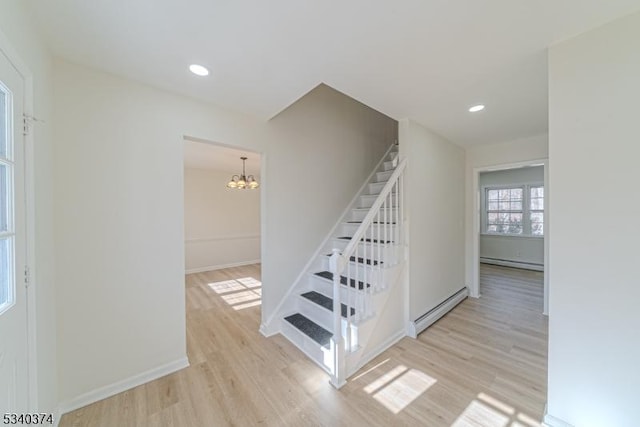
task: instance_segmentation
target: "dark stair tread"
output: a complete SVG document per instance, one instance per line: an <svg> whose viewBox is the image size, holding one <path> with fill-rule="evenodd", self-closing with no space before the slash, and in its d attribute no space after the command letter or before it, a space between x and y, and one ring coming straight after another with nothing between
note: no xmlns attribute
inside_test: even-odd
<svg viewBox="0 0 640 427"><path fill-rule="evenodd" d="M376 221L372 221L372 224L387 224L394 225L397 223L393 222L388 222L380 221L382 222ZM347 221L347 223L357 224L361 224L363 222L361 221Z"/></svg>
<svg viewBox="0 0 640 427"><path fill-rule="evenodd" d="M322 272L313 273L316 275L323 278L333 281L333 273L332 273L328 271L320 271ZM358 285L357 287L359 290L363 290L365 285L362 281L358 281ZM340 283L343 285L347 285L347 279L345 276L341 276L341 278ZM356 281L355 279L350 279L350 287L355 288L356 288ZM366 284L366 287L369 288L371 284Z"/></svg>
<svg viewBox="0 0 640 427"><path fill-rule="evenodd" d="M377 239L373 239L367 238L365 239L361 239L361 241L377 243L379 242ZM338 237L338 239L345 240L351 240L352 238L353 237L345 236L341 236L343 237ZM380 243L386 244L388 243L392 243L392 241L391 240L388 240L384 241L380 241Z"/></svg>
<svg viewBox="0 0 640 427"><path fill-rule="evenodd" d="M284 319L317 343L325 348L330 348L330 340L333 334L311 320L299 313L294 314L286 317Z"/></svg>
<svg viewBox="0 0 640 427"><path fill-rule="evenodd" d="M333 299L314 291L303 293L301 296L333 312ZM345 318L347 317L347 307L345 304L341 304L341 316ZM351 316L355 315L355 309L351 306Z"/></svg>
<svg viewBox="0 0 640 427"><path fill-rule="evenodd" d="M358 257L358 261L357 262L358 264L362 264L367 263L365 264L370 265L373 263L374 266L379 264L383 264L385 262L380 262L376 260L366 259L366 260L362 257ZM351 255L350 260L352 262L356 262L356 257ZM332 254L327 254L328 257L332 256Z"/></svg>

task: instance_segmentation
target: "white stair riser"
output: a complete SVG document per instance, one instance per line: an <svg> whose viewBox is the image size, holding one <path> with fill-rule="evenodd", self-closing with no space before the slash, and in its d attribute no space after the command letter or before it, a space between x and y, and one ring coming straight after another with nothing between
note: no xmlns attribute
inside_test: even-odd
<svg viewBox="0 0 640 427"><path fill-rule="evenodd" d="M359 197L358 204L357 208L370 208L378 197L377 195L363 195Z"/></svg>
<svg viewBox="0 0 640 427"><path fill-rule="evenodd" d="M361 221L365 218L369 211L369 209L353 209L350 214L348 221ZM394 218L395 212L394 208L388 207L386 209L380 208L380 217L381 221L387 220L388 222L392 222L392 218ZM385 209L386 211L386 219L385 216Z"/></svg>
<svg viewBox="0 0 640 427"><path fill-rule="evenodd" d="M383 270L382 265L378 266L370 266L366 264L350 262L348 267L350 276L355 279L357 274L358 281L365 281L364 279L366 278L367 283L376 284L380 282L377 278L381 274L379 270ZM324 268L325 271L329 271L329 260L327 256ZM348 274L346 272L342 275L346 276Z"/></svg>
<svg viewBox="0 0 640 427"><path fill-rule="evenodd" d="M371 208L379 195L371 194L360 195L356 208ZM396 196L394 195L393 203L388 199L386 208L392 210L396 205L396 199L395 201Z"/></svg>
<svg viewBox="0 0 640 427"><path fill-rule="evenodd" d="M333 325L333 312L328 310L301 296L300 297L299 312L303 315L322 327L328 331L332 331ZM352 324L351 328L352 334L352 343L357 342L359 316L355 315L351 318ZM342 331L345 337L346 336L347 324L347 319L342 318Z"/></svg>
<svg viewBox="0 0 640 427"><path fill-rule="evenodd" d="M285 320L282 320L281 333L292 342L310 358L326 371L330 373L333 365L332 354L331 350L323 348L301 331Z"/></svg>
<svg viewBox="0 0 640 427"><path fill-rule="evenodd" d="M313 290L322 294L331 296L333 293L333 284L329 281L314 275L311 275L309 282ZM359 291L354 288L348 288L345 286L341 286L340 290L341 294L341 301L345 302L348 297L351 305L361 297L362 299L363 291Z"/></svg>
<svg viewBox="0 0 640 427"><path fill-rule="evenodd" d="M372 224L366 233L366 238L377 240L383 242L392 241L396 241L398 237L396 224ZM341 226L340 235L343 236L353 236L362 224L359 223L345 223Z"/></svg>
<svg viewBox="0 0 640 427"><path fill-rule="evenodd" d="M377 172L375 178L376 182L387 182L393 173L393 170L387 170L389 171L385 171Z"/></svg>
<svg viewBox="0 0 640 427"><path fill-rule="evenodd" d="M378 259L379 254L383 263L376 264L372 264L364 262L357 262L350 260L349 263L351 269L357 266L362 266L368 269L376 269L379 267L384 267L384 259L381 246L381 251L378 255L377 249L373 255L367 251L366 258L364 257L362 251L357 258L364 258L365 261L370 259L376 262L381 260ZM328 255L323 259L322 266L322 270L329 271L330 269L330 256Z"/></svg>
<svg viewBox="0 0 640 427"><path fill-rule="evenodd" d="M383 170L385 171L389 171L394 169L395 167L395 163L392 159L391 161L385 161L383 164Z"/></svg>
<svg viewBox="0 0 640 427"><path fill-rule="evenodd" d="M396 263L401 253L401 248L397 245L389 244L381 246L381 259L390 265ZM326 252L324 253L328 254L332 252L332 249L344 250L348 244L350 240L340 239L335 239L330 242ZM377 245L373 245L361 241L358 245L358 254L364 254L365 249L369 255L372 247L373 246L377 254Z"/></svg>
<svg viewBox="0 0 640 427"><path fill-rule="evenodd" d="M376 271L372 275L368 275L365 282L364 278L361 274L357 279L372 286L366 290L369 293L378 293L383 291L396 273L396 266L386 268L382 268ZM333 282L311 273L309 281L310 287L317 292L331 297L333 294ZM348 297L352 302L357 300L365 291L361 290L345 285L341 285L341 301ZM355 280L355 271L351 270L351 278Z"/></svg>
<svg viewBox="0 0 640 427"><path fill-rule="evenodd" d="M368 188L369 194L380 194L387 182L383 181L384 182L377 182L368 184Z"/></svg>

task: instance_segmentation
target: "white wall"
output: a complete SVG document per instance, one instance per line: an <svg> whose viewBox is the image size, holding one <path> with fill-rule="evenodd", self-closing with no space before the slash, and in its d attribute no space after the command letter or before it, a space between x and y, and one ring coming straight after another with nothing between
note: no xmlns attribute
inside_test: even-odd
<svg viewBox="0 0 640 427"><path fill-rule="evenodd" d="M263 251L263 286L262 317L264 324L268 323L278 304L304 267L386 151L397 138L397 122L386 116L324 85L320 85L269 121L268 151L264 173L268 182L264 193L265 225L262 239L268 239L268 250Z"/></svg>
<svg viewBox="0 0 640 427"><path fill-rule="evenodd" d="M260 258L260 190L235 190L227 188L226 184L232 175L226 171L184 168L185 245L185 267L187 272L206 271L227 266L258 262ZM259 171L251 170L258 180L260 183ZM242 163L238 161L238 168Z"/></svg>
<svg viewBox="0 0 640 427"><path fill-rule="evenodd" d="M409 119L400 120L399 131L400 155L408 159L404 182L405 186L406 216L408 222L409 256L410 312L411 320L415 320L464 287L464 179L465 155L462 149Z"/></svg>
<svg viewBox="0 0 640 427"><path fill-rule="evenodd" d="M550 237L551 293L550 297L548 411L551 416L576 426L637 426L640 419L640 408L638 404L640 347L640 313L637 306L640 295L640 277L638 273L640 229L637 225L640 214L639 182L640 130L638 123L638 102L640 95L640 14L634 14L554 46L549 51L550 116L550 167L552 233Z"/></svg>
<svg viewBox="0 0 640 427"><path fill-rule="evenodd" d="M541 268L544 263L544 239L540 237L493 235L484 233L480 237L480 257L495 260L505 260L520 263L525 268ZM486 203L484 189L487 187L534 184L544 184L544 167L538 166L536 167L527 167L480 173L479 182L481 201L481 232L486 230Z"/></svg>
<svg viewBox="0 0 640 427"><path fill-rule="evenodd" d="M35 375L38 389L36 406L32 409L36 412L53 412L57 404L56 351L56 299L54 281L54 271L53 200L54 196L53 173L53 151L51 101L52 97L51 66L51 56L39 38L37 31L26 8L25 2L21 0L3 0L0 15L0 38L8 42L32 74L33 90L33 110L28 112L47 122L34 126L32 146L34 163L31 171L26 172L33 177L31 181L34 191L34 198L31 204L35 228L32 266L32 280L35 286L31 290L37 290L35 306L36 330L36 370Z"/></svg>
<svg viewBox="0 0 640 427"><path fill-rule="evenodd" d="M129 379L133 376L182 359L186 355L184 282L183 137L187 135L261 151L263 124L244 116L235 114L180 96L174 95L137 83L59 60L55 62L55 178L56 280L58 308L58 359L60 386L60 397L66 410L102 396L94 390Z"/></svg>
<svg viewBox="0 0 640 427"><path fill-rule="evenodd" d="M480 173L480 177L479 182L480 186L494 186L511 185L534 184L542 184L544 180L544 168L541 166L536 166L534 167L526 167Z"/></svg>
<svg viewBox="0 0 640 427"><path fill-rule="evenodd" d="M479 205L476 204L476 196L473 186L474 169L500 165L504 165L535 160L546 159L548 155L548 136L546 134L502 143L472 147L466 150L465 216L465 282L468 286L472 285L474 273L474 264L478 261L474 259L474 217L477 213ZM544 191L549 194L549 187Z"/></svg>

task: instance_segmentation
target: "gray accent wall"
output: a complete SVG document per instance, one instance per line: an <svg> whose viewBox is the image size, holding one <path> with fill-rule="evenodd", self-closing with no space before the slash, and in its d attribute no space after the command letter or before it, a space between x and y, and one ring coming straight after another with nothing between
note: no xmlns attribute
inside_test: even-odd
<svg viewBox="0 0 640 427"><path fill-rule="evenodd" d="M262 322L270 320L280 302L358 191L388 149L397 139L398 122L322 83L269 121L267 125L266 141L268 146L264 175L269 184L265 186L264 205L266 216L263 230L267 245L262 254L262 276L264 287L262 306Z"/></svg>

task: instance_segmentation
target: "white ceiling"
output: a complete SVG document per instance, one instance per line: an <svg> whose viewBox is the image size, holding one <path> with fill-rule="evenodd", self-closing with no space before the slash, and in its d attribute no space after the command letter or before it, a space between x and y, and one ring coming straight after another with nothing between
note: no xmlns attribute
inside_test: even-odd
<svg viewBox="0 0 640 427"><path fill-rule="evenodd" d="M462 146L505 141L547 131L547 78L546 49L549 45L640 9L640 0L321 0L313 1L287 0L182 0L63 0L49 1L29 0L54 53L68 59L268 120L319 83L325 83L394 118L412 118ZM202 79L190 74L187 68L193 62L209 67L213 75ZM485 111L471 115L466 109L480 101L488 106Z"/></svg>
<svg viewBox="0 0 640 427"><path fill-rule="evenodd" d="M257 178L260 174L260 155L252 152L234 149L218 145L200 142L185 140L184 151L184 164L186 168L214 170L226 172L230 174L240 174L242 171L242 161L240 157L244 156L248 158L246 161L246 171L247 175L253 175Z"/></svg>

